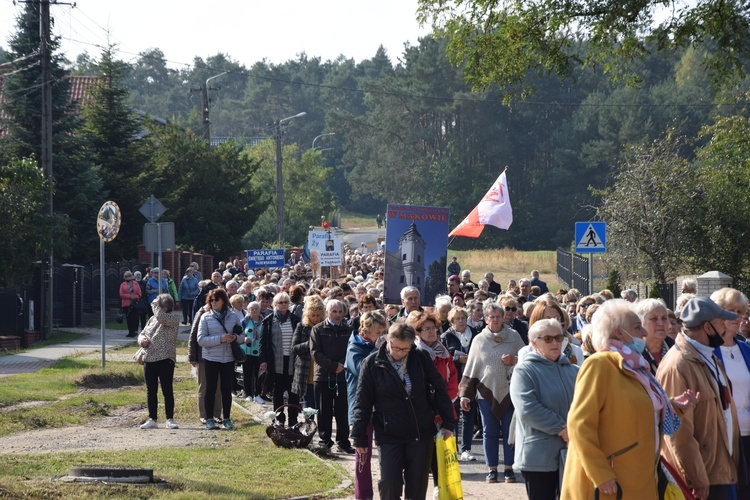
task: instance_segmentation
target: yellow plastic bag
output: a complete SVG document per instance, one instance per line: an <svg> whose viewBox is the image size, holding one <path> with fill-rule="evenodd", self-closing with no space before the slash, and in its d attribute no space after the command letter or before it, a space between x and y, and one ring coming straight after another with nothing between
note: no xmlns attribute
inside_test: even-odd
<svg viewBox="0 0 750 500"><path fill-rule="evenodd" d="M436 451L438 471L439 500L463 500L463 495L459 463L457 457L457 447L455 435L445 439L438 437L436 439Z"/></svg>

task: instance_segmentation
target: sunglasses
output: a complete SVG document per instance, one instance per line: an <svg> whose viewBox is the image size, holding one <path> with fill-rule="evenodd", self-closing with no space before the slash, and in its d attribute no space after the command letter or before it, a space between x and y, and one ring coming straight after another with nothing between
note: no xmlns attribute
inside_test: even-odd
<svg viewBox="0 0 750 500"><path fill-rule="evenodd" d="M585 304L581 304L581 308L587 308L592 305L594 304L592 303L583 303Z"/></svg>
<svg viewBox="0 0 750 500"><path fill-rule="evenodd" d="M515 312L517 311L517 307L512 307L506 306L504 307L505 311L510 311Z"/></svg>
<svg viewBox="0 0 750 500"><path fill-rule="evenodd" d="M548 344L552 343L553 341L561 343L563 342L564 336L560 334L561 335L548 336L544 336L539 338L539 340L541 340Z"/></svg>
<svg viewBox="0 0 750 500"><path fill-rule="evenodd" d="M211 302L220 302L223 300L220 298L212 298L208 300Z"/></svg>

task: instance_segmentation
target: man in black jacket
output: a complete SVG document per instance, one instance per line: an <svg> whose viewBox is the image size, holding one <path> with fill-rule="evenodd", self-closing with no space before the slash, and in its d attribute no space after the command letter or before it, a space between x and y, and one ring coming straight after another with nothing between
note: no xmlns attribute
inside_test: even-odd
<svg viewBox="0 0 750 500"><path fill-rule="evenodd" d="M318 425L320 444L328 448L333 447L332 434L332 421L335 416L337 429L336 440L339 451L349 454L355 454L349 439L347 387L344 370L347 348L352 329L345 321L344 305L341 301L333 299L326 303L326 320L312 328L310 341L311 355L315 362L314 378L313 382L316 404L319 410Z"/></svg>
<svg viewBox="0 0 750 500"><path fill-rule="evenodd" d="M389 328L387 340L378 351L370 355L362 362L355 400L352 435L358 454L368 453L367 424L372 422L374 429L374 437L379 449L381 476L378 485L380 499L398 498L419 499L425 498L428 484L428 476L434 451L434 438L436 434L435 418L438 413L441 419L441 431L445 437L451 436L455 425L452 404L440 375L427 354L414 348L416 333L413 328L400 321ZM429 396L434 389L434 397Z"/></svg>

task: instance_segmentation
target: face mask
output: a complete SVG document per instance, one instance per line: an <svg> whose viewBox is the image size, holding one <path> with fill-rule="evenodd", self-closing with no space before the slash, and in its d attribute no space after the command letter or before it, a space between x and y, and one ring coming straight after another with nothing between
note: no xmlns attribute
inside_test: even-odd
<svg viewBox="0 0 750 500"><path fill-rule="evenodd" d="M629 332L622 330L626 334L631 337L631 342L624 342L630 349L637 353L641 353L645 350L646 344L644 339L637 337L632 336Z"/></svg>
<svg viewBox="0 0 750 500"><path fill-rule="evenodd" d="M714 335L708 335L708 340L709 344L708 344L711 348L715 348L719 347L725 343L722 337L711 323L708 323L711 327L715 333Z"/></svg>

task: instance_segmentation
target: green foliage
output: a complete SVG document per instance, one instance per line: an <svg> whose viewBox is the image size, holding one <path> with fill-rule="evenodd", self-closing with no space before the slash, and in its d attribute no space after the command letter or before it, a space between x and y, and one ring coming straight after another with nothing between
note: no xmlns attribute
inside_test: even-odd
<svg viewBox="0 0 750 500"><path fill-rule="evenodd" d="M190 245L193 249L215 255L227 255L238 254L242 249L241 238L256 222L268 203L269 196L253 184L253 180L260 163L249 155L239 146L227 142L210 150L204 140L174 125L148 124L151 140L148 148L154 167L149 171L142 171L137 180L144 193L152 192L167 208L166 216L162 220L175 222L176 242Z"/></svg>
<svg viewBox="0 0 750 500"><path fill-rule="evenodd" d="M708 139L697 155L698 179L702 190L700 223L695 225L693 238L696 243L693 247L699 266L705 269L718 269L734 278L750 276L750 249L746 243L750 232L750 145L747 140L750 128L746 111L741 114L717 118L715 122L702 130L703 137Z"/></svg>
<svg viewBox="0 0 750 500"><path fill-rule="evenodd" d="M30 279L34 261L39 259L48 252L51 238L55 240L59 249L69 244L67 233L68 217L62 214L49 215L48 206L49 187L35 161L28 159L19 159L0 166L0 232L3 236L3 243L0 247L0 287L11 287L18 286Z"/></svg>
<svg viewBox="0 0 750 500"><path fill-rule="evenodd" d="M620 285L621 283L621 278L619 273L616 269L612 269L609 273L607 282L605 286L606 289L610 290L615 298L619 298L621 294L622 290Z"/></svg>
<svg viewBox="0 0 750 500"><path fill-rule="evenodd" d="M658 288L655 283L650 287L648 299L649 298L658 299L662 298Z"/></svg>
<svg viewBox="0 0 750 500"><path fill-rule="evenodd" d="M79 133L80 119L75 110L75 104L69 100L70 83L64 66L67 61L58 53L59 41L53 37L50 46L51 53L52 99L52 158L54 185L54 212L67 216L69 222L59 227L69 230L69 235L64 233L55 239L55 253L58 258L69 256L79 261L87 261L95 254L97 237L93 222L102 202L101 184L98 171L83 153ZM32 55L40 45L39 15L39 4L28 3L18 20L17 31L9 41L10 49L8 53L13 60L32 54L31 58L13 63L13 69L19 71L3 79L3 99L0 103L0 118L2 127L8 133L0 138L0 162L6 163L19 158L33 158L41 162L41 101L42 85L38 62L38 55ZM75 244L70 244L74 234Z"/></svg>
<svg viewBox="0 0 750 500"><path fill-rule="evenodd" d="M331 173L331 169L324 166L321 152L307 149L300 155L297 145L282 145L282 171L284 190L284 212L285 234L286 244L298 245L306 243L309 226L319 225L321 215L331 218L334 208L333 196L328 186ZM269 244L279 249L279 245L276 225L277 215L275 202L276 196L276 158L275 141L267 140L247 150L247 155L261 166L253 179L253 187L268 201L253 227L245 233L242 240L244 249L257 249Z"/></svg>
<svg viewBox="0 0 750 500"><path fill-rule="evenodd" d="M605 257L610 264L628 274L642 268L650 269L657 283L665 283L668 276L673 277L689 263L690 233L691 227L697 220L695 172L683 156L684 149L688 145L685 138L669 134L651 144L632 147L626 160L620 165L613 185L605 190L594 190L594 194L602 199L602 204L596 208L599 219L607 222L608 251Z"/></svg>
<svg viewBox="0 0 750 500"><path fill-rule="evenodd" d="M436 35L449 39L448 54L455 64L465 66L467 80L476 88L484 89L496 82L509 93L525 97L536 88L526 76L531 72L541 75L573 76L578 67L593 67L610 76L613 81L623 81L633 84L641 81L637 68L639 63L655 52L668 54L676 49L699 43L714 49L706 63L714 80L726 83L737 81L745 75L744 62L750 53L750 19L745 3L738 0L689 3L666 7L664 2L645 2L641 0L571 0L564 2L553 0L510 2L495 0L470 0L455 2L444 0L419 0L418 15L420 22L433 26Z"/></svg>

